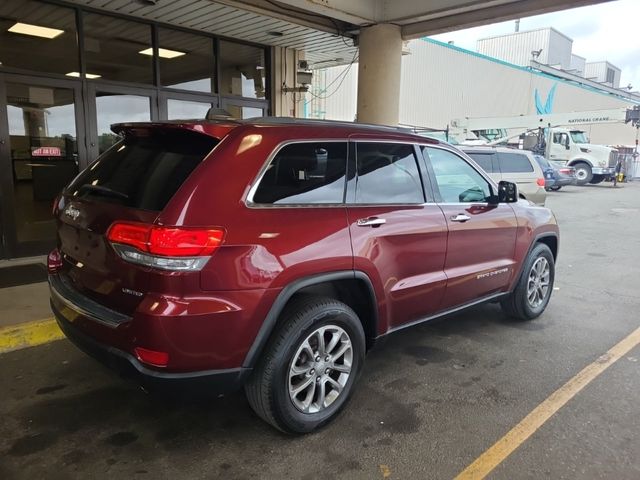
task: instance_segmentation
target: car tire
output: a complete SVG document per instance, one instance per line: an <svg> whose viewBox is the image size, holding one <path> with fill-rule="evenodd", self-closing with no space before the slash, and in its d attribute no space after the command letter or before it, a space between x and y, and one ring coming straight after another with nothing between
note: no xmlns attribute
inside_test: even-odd
<svg viewBox="0 0 640 480"><path fill-rule="evenodd" d="M605 176L603 175L593 175L592 178L589 183L592 184L597 184L601 183L605 180Z"/></svg>
<svg viewBox="0 0 640 480"><path fill-rule="evenodd" d="M359 318L353 310L342 302L329 298L306 295L300 295L292 300L285 309L263 355L245 385L245 392L250 405L261 418L276 428L286 433L302 434L316 430L334 419L349 400L364 363L365 349L365 334Z"/></svg>
<svg viewBox="0 0 640 480"><path fill-rule="evenodd" d="M577 185L583 186L591 181L593 176L592 170L590 165L584 162L580 162L573 165L575 169L575 174L577 181Z"/></svg>
<svg viewBox="0 0 640 480"><path fill-rule="evenodd" d="M553 255L549 247L542 243L537 243L527 257L520 277L514 289L507 298L501 301L501 307L508 316L522 320L531 320L536 318L544 312L552 293L555 275L555 264Z"/></svg>
<svg viewBox="0 0 640 480"><path fill-rule="evenodd" d="M553 191L558 191L563 187L561 186L553 186L549 188Z"/></svg>

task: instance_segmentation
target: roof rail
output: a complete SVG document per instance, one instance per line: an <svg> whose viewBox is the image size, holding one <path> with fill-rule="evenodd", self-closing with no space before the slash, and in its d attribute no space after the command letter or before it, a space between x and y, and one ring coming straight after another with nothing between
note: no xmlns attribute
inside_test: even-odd
<svg viewBox="0 0 640 480"><path fill-rule="evenodd" d="M372 124L333 120L313 119L308 118L282 117L267 116L265 117L256 117L240 120L241 123L269 125L280 125L287 124L321 126L336 126L353 127L369 129L379 129L404 133L412 133L412 129L407 127L397 126L392 126Z"/></svg>

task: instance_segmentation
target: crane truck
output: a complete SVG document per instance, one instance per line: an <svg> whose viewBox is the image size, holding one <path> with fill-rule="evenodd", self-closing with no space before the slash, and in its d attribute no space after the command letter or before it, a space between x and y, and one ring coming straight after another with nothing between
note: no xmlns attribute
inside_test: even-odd
<svg viewBox="0 0 640 480"><path fill-rule="evenodd" d="M575 168L578 185L599 183L613 175L617 159L617 149L606 146L590 144L585 131L575 127L580 125L614 123L630 123L638 128L640 117L640 107L636 106L630 109L624 108L552 114L527 115L504 117L485 117L456 119L451 122L449 135L461 143L478 143L494 145L509 143L511 139L517 139L520 147L540 154L551 160L563 162Z"/></svg>

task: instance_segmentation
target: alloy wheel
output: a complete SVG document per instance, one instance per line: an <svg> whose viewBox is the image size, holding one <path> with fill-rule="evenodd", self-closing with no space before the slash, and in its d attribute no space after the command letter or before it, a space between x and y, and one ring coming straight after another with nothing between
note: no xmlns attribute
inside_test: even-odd
<svg viewBox="0 0 640 480"><path fill-rule="evenodd" d="M529 273L527 285L527 300L530 306L535 309L539 308L545 300L549 289L550 273L550 266L548 260L543 257L539 257L533 264Z"/></svg>
<svg viewBox="0 0 640 480"><path fill-rule="evenodd" d="M291 401L298 410L304 413L317 413L329 407L339 396L343 391L351 374L353 358L353 347L350 337L344 329L336 325L325 325L313 331L301 344L297 350L290 365L288 379L288 390Z"/></svg>

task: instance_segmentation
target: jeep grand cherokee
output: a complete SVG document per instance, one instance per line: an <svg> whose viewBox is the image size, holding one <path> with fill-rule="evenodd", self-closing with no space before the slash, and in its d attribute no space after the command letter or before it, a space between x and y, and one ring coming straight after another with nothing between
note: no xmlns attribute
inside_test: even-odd
<svg viewBox="0 0 640 480"><path fill-rule="evenodd" d="M123 139L86 168L56 199L57 247L48 257L52 309L64 333L81 348L114 368L133 372L143 384L194 384L221 391L245 388L249 402L261 418L285 432L309 432L330 421L349 399L363 366L366 352L382 337L403 328L440 317L481 302L498 301L509 316L530 320L542 314L553 291L554 265L558 249L558 229L552 211L519 199L516 186L508 182L495 183L471 159L450 145L394 129L346 123L263 118L244 121L198 121L120 124L112 127Z"/></svg>

